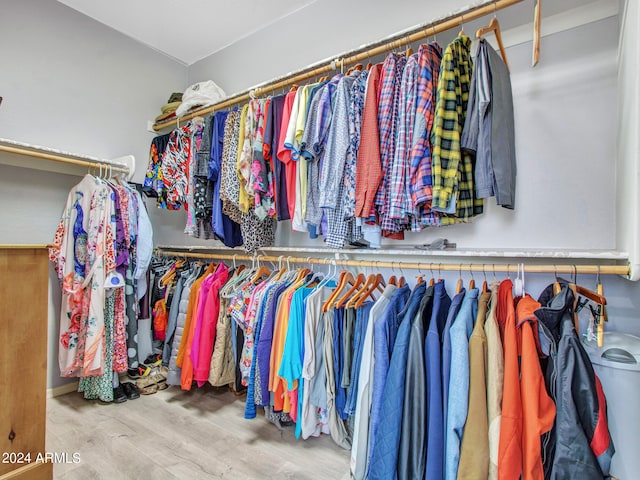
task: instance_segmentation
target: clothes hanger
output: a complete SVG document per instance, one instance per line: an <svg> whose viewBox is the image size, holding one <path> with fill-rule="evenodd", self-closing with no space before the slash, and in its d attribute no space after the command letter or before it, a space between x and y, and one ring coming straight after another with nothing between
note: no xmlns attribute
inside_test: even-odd
<svg viewBox="0 0 640 480"><path fill-rule="evenodd" d="M461 28L458 34L458 37L464 36L465 35L464 28L464 15L461 15L460 26Z"/></svg>
<svg viewBox="0 0 640 480"><path fill-rule="evenodd" d="M536 4L534 8L534 27L533 40L532 63L532 67L534 67L538 64L540 57L540 49L541 27L541 0L534 0Z"/></svg>
<svg viewBox="0 0 640 480"><path fill-rule="evenodd" d="M398 267L400 271L400 276L398 279L398 286L401 287L405 285L406 283L405 277L404 273L402 269L402 263L400 262L398 262Z"/></svg>
<svg viewBox="0 0 640 480"><path fill-rule="evenodd" d="M261 265L258 257L256 255L257 266L257 270L255 274L252 279L252 283L257 283L260 279L261 277L270 275L271 274L271 270L267 267L263 265Z"/></svg>
<svg viewBox="0 0 640 480"><path fill-rule="evenodd" d="M433 265L431 262L430 264L431 278L430 278L428 286L434 286L435 282L434 274L433 269Z"/></svg>
<svg viewBox="0 0 640 480"><path fill-rule="evenodd" d="M509 72L509 68L506 53L502 39L500 26L497 18L494 14L494 16L489 23L488 26L478 29L476 33L476 38L480 39L487 34L493 32L495 36L499 49L502 58L506 68Z"/></svg>
<svg viewBox="0 0 640 480"><path fill-rule="evenodd" d="M557 266L554 265L555 277L555 281L553 285L553 293L554 295L558 295L561 291L561 287L557 273Z"/></svg>
<svg viewBox="0 0 640 480"><path fill-rule="evenodd" d="M339 308L343 306L351 297L356 290L365 282L365 277L363 273L359 273L356 278L352 286L342 297L338 299L335 305L335 308Z"/></svg>
<svg viewBox="0 0 640 480"><path fill-rule="evenodd" d="M457 294L461 293L463 286L463 282L461 274L462 266L462 264L460 264L459 267L459 279L457 280L456 287L456 294Z"/></svg>
<svg viewBox="0 0 640 480"><path fill-rule="evenodd" d="M360 297L356 302L354 306L357 309L361 307L370 295L375 300L372 294L377 288L380 292L384 291L382 287L387 287L381 274L377 273L379 274L375 274L374 278L369 288Z"/></svg>
<svg viewBox="0 0 640 480"><path fill-rule="evenodd" d="M483 264L483 276L484 278L482 286L482 293L486 293L488 290L487 278L486 277L485 264Z"/></svg>
<svg viewBox="0 0 640 480"><path fill-rule="evenodd" d="M606 309L606 305L600 304L598 308L597 317L596 319L597 323L597 344L599 348L603 347L604 343L604 322L608 322L608 317ZM598 264L597 281L596 292L604 297L603 288L600 275L600 267Z"/></svg>
<svg viewBox="0 0 640 480"><path fill-rule="evenodd" d="M475 280L473 275L472 264L470 264L469 267L469 271L471 278L468 289L470 290L475 288Z"/></svg>
<svg viewBox="0 0 640 480"><path fill-rule="evenodd" d="M344 269L341 273L338 283L338 285L330 296L325 302L322 307L323 312L327 312L335 300L340 294L340 293L348 283L354 284L355 280L350 272Z"/></svg>

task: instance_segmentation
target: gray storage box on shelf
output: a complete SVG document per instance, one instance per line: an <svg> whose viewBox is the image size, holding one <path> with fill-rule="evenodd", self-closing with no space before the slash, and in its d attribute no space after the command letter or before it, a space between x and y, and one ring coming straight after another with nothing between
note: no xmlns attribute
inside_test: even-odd
<svg viewBox="0 0 640 480"><path fill-rule="evenodd" d="M589 355L595 371L601 381L607 400L609 429L614 442L616 452L613 458L611 468L611 474L621 480L630 480L638 478L640 470L640 455L638 455L637 436L640 431L640 409L637 404L640 399L640 337L628 334L607 331L604 335L604 344L602 348L598 348L595 342L584 342L585 349Z"/></svg>

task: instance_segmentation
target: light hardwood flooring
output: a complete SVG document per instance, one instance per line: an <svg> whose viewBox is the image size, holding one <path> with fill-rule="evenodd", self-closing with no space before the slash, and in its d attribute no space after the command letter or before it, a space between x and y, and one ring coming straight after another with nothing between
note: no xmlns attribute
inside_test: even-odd
<svg viewBox="0 0 640 480"><path fill-rule="evenodd" d="M281 430L266 420L260 410L256 419L244 420L244 397L237 397L225 389L216 389L208 386L186 393L174 386L163 391L119 404L109 404L85 400L80 393L72 393L47 400L47 452L67 453L70 461L74 452L80 454L80 463L60 463L54 465L54 478L63 480L140 479L280 479L326 479L349 480L349 452L340 448L326 435L304 441L295 439L293 427Z"/></svg>

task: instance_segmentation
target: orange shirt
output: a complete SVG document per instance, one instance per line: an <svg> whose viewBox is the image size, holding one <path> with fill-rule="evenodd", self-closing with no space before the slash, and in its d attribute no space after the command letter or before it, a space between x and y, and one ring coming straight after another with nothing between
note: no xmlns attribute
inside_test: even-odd
<svg viewBox="0 0 640 480"><path fill-rule="evenodd" d="M521 393L523 418L522 437L522 451L523 455L522 474L523 480L543 480L544 474L541 452L541 436L552 428L556 413L555 404L548 394L539 360L538 321L533 312L542 306L528 295L518 302L516 309L516 315L521 333Z"/></svg>
<svg viewBox="0 0 640 480"><path fill-rule="evenodd" d="M505 280L499 285L498 294L498 323L504 326L503 342L504 346L504 384L498 460L498 480L518 480L522 471L522 405L518 362L519 332L516 328L516 322L511 280Z"/></svg>
<svg viewBox="0 0 640 480"><path fill-rule="evenodd" d="M279 368L282 358L288 325L289 315L292 296L296 289L295 287L290 287L281 295L277 313L276 324L274 328L270 361L269 384L269 390L274 393L274 410L288 413L290 410L290 400L287 391L287 382L278 375Z"/></svg>
<svg viewBox="0 0 640 480"><path fill-rule="evenodd" d="M355 216L368 218L373 210L375 197L383 176L381 162L378 123L378 103L379 83L382 64L376 64L370 69L364 107L362 114L361 137L356 163L356 199Z"/></svg>

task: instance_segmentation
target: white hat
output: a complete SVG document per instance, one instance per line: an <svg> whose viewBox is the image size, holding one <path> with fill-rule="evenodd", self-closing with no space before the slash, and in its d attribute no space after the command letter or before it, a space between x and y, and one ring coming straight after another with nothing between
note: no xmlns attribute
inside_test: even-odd
<svg viewBox="0 0 640 480"><path fill-rule="evenodd" d="M226 95L224 91L214 82L210 80L209 81L201 82L195 84L187 88L183 95L182 102L176 111L176 115L180 117L187 113L193 106L207 106L221 101Z"/></svg>

